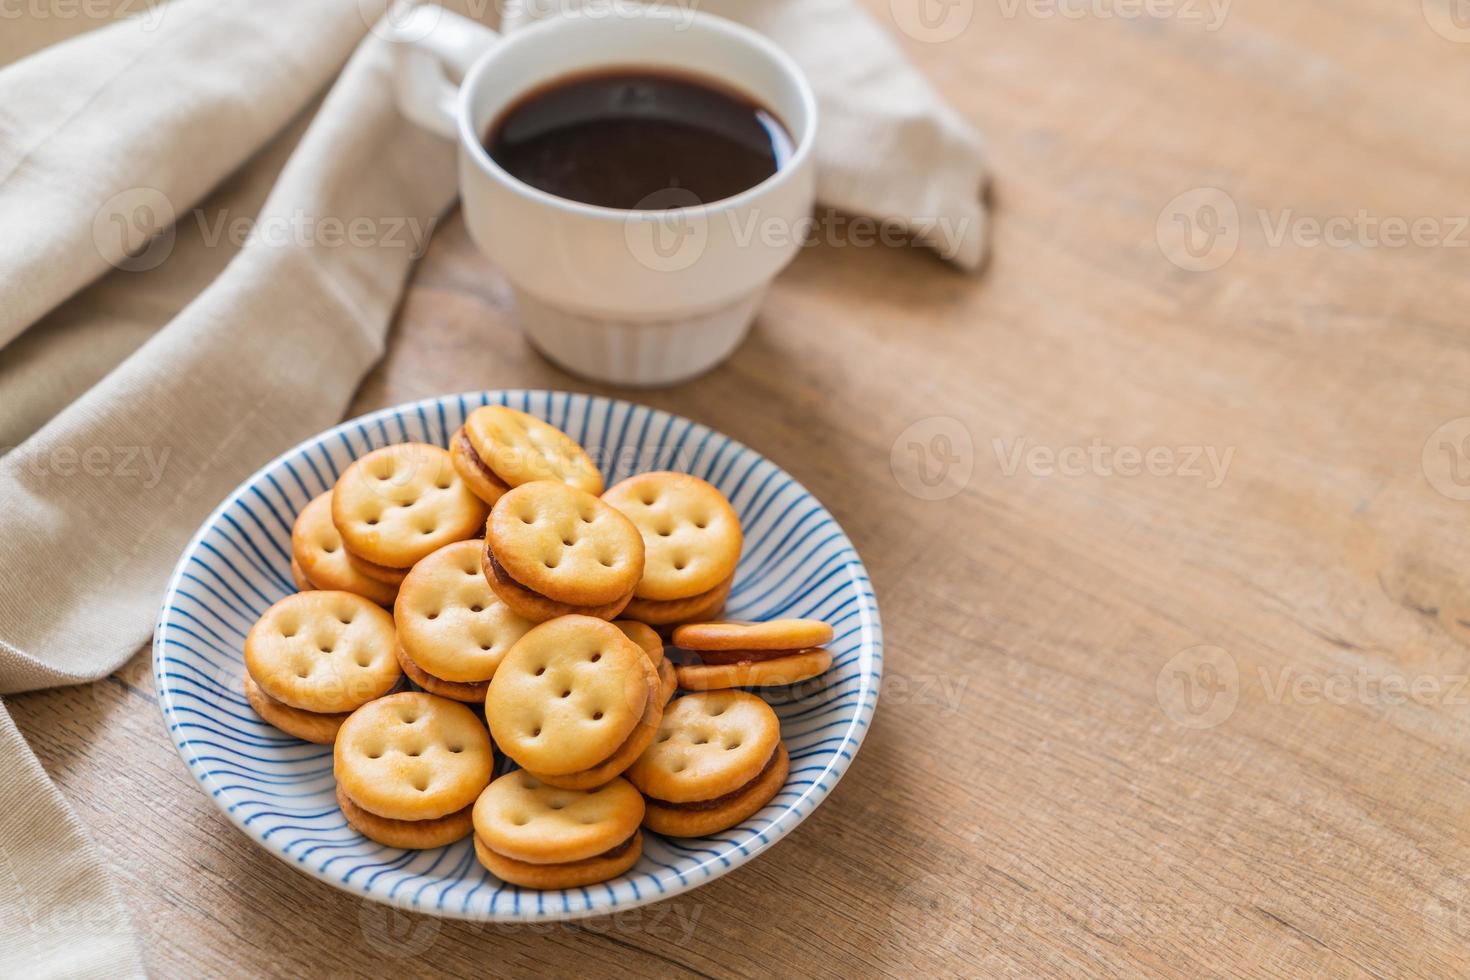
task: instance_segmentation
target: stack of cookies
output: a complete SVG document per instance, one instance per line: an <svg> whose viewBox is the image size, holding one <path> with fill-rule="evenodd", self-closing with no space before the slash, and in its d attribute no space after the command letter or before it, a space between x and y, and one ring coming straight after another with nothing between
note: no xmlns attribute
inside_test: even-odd
<svg viewBox="0 0 1470 980"><path fill-rule="evenodd" d="M479 860L502 880L534 889L588 885L626 872L642 854L642 829L670 836L705 836L744 822L780 792L790 767L776 715L763 699L730 688L787 684L818 675L830 665L830 626L805 619L742 624L716 621L733 584L743 542L738 515L715 486L690 475L662 471L631 476L604 492L602 477L586 452L560 430L524 413L493 405L473 411L446 449L413 442L372 451L350 465L333 488L301 509L292 533L292 572L301 591L274 604L245 641L246 695L260 717L290 735L333 745L338 802L350 826L384 845L407 848L439 847L472 835ZM494 781L495 748L517 767ZM663 637L671 635L682 662L668 657ZM699 692L673 701L676 688Z"/></svg>

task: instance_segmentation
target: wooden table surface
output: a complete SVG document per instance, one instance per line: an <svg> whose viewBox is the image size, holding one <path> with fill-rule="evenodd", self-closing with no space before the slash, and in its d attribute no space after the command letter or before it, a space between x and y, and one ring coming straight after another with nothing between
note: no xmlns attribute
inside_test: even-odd
<svg viewBox="0 0 1470 980"><path fill-rule="evenodd" d="M806 250L774 288L754 333L728 364L694 384L633 396L702 421L758 448L810 487L844 523L871 570L885 624L887 674L873 729L844 782L794 834L753 863L678 899L609 919L532 930L443 922L360 903L280 863L238 834L195 787L163 734L145 653L99 685L12 697L10 710L114 867L156 973L573 975L1164 974L1446 975L1470 971L1470 570L1465 537L1470 510L1470 181L1470 39L1439 0L1235 0L1219 23L1205 0L1114 0L957 0L923 23L893 0L917 36L898 36L938 88L986 134L995 164L993 262L981 277L959 274L921 251L828 242ZM414 280L384 362L363 386L353 412L442 392L509 385L624 393L586 384L539 360L516 335L503 282L474 252L457 217L443 228ZM874 14L893 28L887 0L873 0Z"/></svg>

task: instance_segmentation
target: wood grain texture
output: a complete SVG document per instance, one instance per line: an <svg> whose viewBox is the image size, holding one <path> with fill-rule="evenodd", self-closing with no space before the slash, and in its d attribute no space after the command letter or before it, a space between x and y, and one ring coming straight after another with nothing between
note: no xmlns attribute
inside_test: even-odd
<svg viewBox="0 0 1470 980"><path fill-rule="evenodd" d="M1470 103L1463 98L1470 47L1436 34L1416 2L1235 0L1218 31L1182 16L1122 18L1125 3L1070 4L1082 17L1046 16L1047 3L959 3L971 24L944 44L901 38L938 88L986 134L996 166L994 260L981 278L957 274L921 251L824 244L807 249L774 288L754 333L728 364L694 384L632 397L698 419L758 448L812 489L848 529L873 574L887 637L885 690L866 746L827 803L769 855L682 898L610 919L538 929L469 926L391 912L333 892L254 847L196 789L161 730L145 654L99 685L13 697L8 707L113 864L157 974L764 975L1456 975L1470 970L1470 647L1470 565L1465 560L1467 444L1431 436L1470 411L1470 236L1453 219L1470 214ZM384 363L363 385L354 412L455 390L519 386L606 392L548 366L517 337L503 281L475 254L457 217L442 228L408 293ZM1186 272L1168 259L1155 230L1172 199L1201 186L1224 189L1240 212L1239 250L1215 271ZM1271 238L1280 221L1360 213L1439 220L1440 242L1392 248L1357 231L1345 247ZM939 417L955 418L970 437L948 447L974 465L963 493L933 501L908 493Z"/></svg>

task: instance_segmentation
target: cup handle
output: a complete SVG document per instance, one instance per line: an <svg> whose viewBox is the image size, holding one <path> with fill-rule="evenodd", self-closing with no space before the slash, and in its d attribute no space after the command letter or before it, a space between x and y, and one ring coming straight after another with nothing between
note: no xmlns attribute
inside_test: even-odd
<svg viewBox="0 0 1470 980"><path fill-rule="evenodd" d="M499 37L498 33L479 23L436 5L415 5L399 0L385 17L384 24L393 49L396 97L400 112L417 125L446 138L456 139L458 82L473 64Z"/></svg>

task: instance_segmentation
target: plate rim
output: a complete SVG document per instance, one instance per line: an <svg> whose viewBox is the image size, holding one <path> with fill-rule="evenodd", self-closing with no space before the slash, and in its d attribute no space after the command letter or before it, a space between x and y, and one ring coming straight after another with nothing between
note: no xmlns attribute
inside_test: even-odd
<svg viewBox="0 0 1470 980"><path fill-rule="evenodd" d="M846 530L817 495L769 457L715 427L680 414L629 399L587 392L531 388L492 388L449 393L395 404L344 420L306 438L271 458L242 480L203 520L181 551L162 596L150 643L155 689L163 731L196 784L218 811L249 840L284 864L343 893L389 907L445 919L508 924L573 920L612 914L683 895L752 861L803 823L828 798L853 763L871 725L881 690L883 670L883 639L881 613L867 568ZM215 775L189 754L190 739L176 735L172 689L164 686L163 647L169 611L174 608L187 563L220 518L273 469L295 456L351 427L365 426L455 400L481 402L515 396L584 398L616 407L642 408L702 428L770 464L802 493L828 513L857 560L861 578L849 570L849 582L867 582L868 601L861 606L872 636L872 670L861 672L857 703L827 766L735 857L724 851L706 856L661 890L637 891L634 897L586 908L548 908L539 900L531 912L520 902L509 912L463 907L425 906L398 896L395 890L385 895L368 886L334 878L275 847L243 821L228 803L226 789L214 784ZM803 813L797 808L815 795L818 799Z"/></svg>

